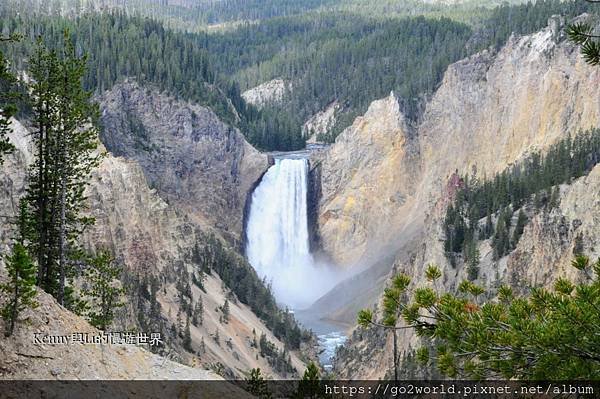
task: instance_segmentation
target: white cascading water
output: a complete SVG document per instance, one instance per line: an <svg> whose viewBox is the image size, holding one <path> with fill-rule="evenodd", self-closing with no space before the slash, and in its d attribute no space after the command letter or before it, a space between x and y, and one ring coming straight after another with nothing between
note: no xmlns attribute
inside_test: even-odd
<svg viewBox="0 0 600 399"><path fill-rule="evenodd" d="M307 212L308 160L303 158L284 158L275 160L275 164L270 167L253 193L250 212L246 229L247 242L246 253L249 261L260 276L268 281L278 302L295 310L300 310L308 307L341 280L342 274L326 265L317 265L310 253ZM337 326L327 326L323 322L316 323L308 313L305 326L314 329L318 334L318 342L323 349L320 356L320 361L326 369L331 369L331 362L336 349L346 341L344 333L337 331Z"/></svg>
<svg viewBox="0 0 600 399"><path fill-rule="evenodd" d="M271 284L274 295L279 302L293 309L304 309L331 287L331 281L327 282L323 274L329 274L325 267L317 268L310 253L307 214L307 190L308 160L303 158L284 158L275 160L275 164L270 167L253 193L246 233L247 237L246 253L249 261L259 275Z"/></svg>

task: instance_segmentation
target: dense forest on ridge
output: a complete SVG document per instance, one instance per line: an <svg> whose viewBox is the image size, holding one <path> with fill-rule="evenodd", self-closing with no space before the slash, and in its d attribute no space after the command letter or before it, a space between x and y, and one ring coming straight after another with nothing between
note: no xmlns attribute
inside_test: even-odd
<svg viewBox="0 0 600 399"><path fill-rule="evenodd" d="M301 126L310 117L336 100L342 105L334 128L318 138L329 143L375 100L387 96L392 90L399 97L403 111L409 119L418 120L426 100L438 86L448 65L468 55L488 47L499 48L512 33L525 34L541 29L553 14L573 17L589 10L590 4L583 2L545 0L521 5L506 4L487 11L484 18L470 25L446 18L405 17L397 18L360 16L349 12L315 11L300 15L269 18L257 23L247 22L223 32L187 33L166 28L161 21L117 11L101 13L86 13L73 17L40 17L26 11L16 16L9 7L2 7L0 32L21 32L25 39L5 49L9 59L15 60L16 70L25 70L24 61L30 53L37 36L41 34L60 44L63 29L68 28L73 33L78 50L89 54L89 68L84 81L87 88L100 91L108 89L118 80L129 77L153 84L176 95L209 106L224 120L240 128L252 144L263 150L289 150L302 148L306 139L302 134ZM285 79L291 87L280 102L259 109L244 102L240 92L276 78ZM259 10L269 10L268 3ZM223 8L230 2L219 2ZM280 11L283 3L277 2ZM278 13L266 13L271 17Z"/></svg>

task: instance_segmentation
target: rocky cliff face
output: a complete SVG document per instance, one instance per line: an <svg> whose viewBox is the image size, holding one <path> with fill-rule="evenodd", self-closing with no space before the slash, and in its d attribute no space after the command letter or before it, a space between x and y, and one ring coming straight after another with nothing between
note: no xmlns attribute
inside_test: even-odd
<svg viewBox="0 0 600 399"><path fill-rule="evenodd" d="M365 115L356 119L353 125L340 134L322 160L322 192L319 225L323 248L339 265L349 265L372 252L381 252L383 248L370 246L387 241L391 234L395 234L408 215L406 211L414 206L413 193L419 172L417 141L401 112L396 98L393 92L388 98L372 103Z"/></svg>
<svg viewBox="0 0 600 399"><path fill-rule="evenodd" d="M137 286L133 282L146 278L154 278L159 283L155 298L160 306L160 313L154 323L155 331L161 331L169 347L168 358L194 367L198 372L196 377L183 366L177 366L181 375L166 375L171 371L153 371L159 362L149 354L128 353L141 361L138 371L133 366L110 375L110 370L97 370L96 364L99 359L90 359L90 366L77 374L71 365L63 363L66 378L89 378L94 373L100 378L187 378L208 378L213 374L204 370L210 368L225 376L241 378L247 369L258 367L273 376L286 377L274 370L253 345L254 335L264 333L269 341L282 351L284 346L249 308L235 299L215 272L207 276L204 282L205 292L195 285L191 287L192 302L204 301L204 322L198 326L190 325L193 353L184 350L179 339L168 334L169 326L185 322L185 315L181 314L180 291L176 288L178 279L185 273L197 272L198 266L192 259L194 248L206 241L207 231L194 215L176 201L169 202L161 197L158 190L149 186L150 175L137 161L108 154L93 174L91 183L86 193L90 213L96 220L96 224L86 231L83 245L89 249L108 248L124 268L124 281L129 288ZM27 130L15 120L11 141L16 144L17 150L9 156L0 171L0 203L3 218L16 214L18 200L23 194L27 167L33 158ZM203 145L211 149L218 149L220 145L242 145L242 150L231 147L220 153L207 153L204 161L220 158L230 168L235 160L240 168L248 162L239 151L248 150L235 131L231 131L224 137L217 135L215 143L209 143L209 138L205 136ZM130 292L126 307L119 312L115 328L119 330L140 330L140 313L148 320L150 310L138 294ZM12 231L9 219L3 219L0 225L0 254L9 248ZM68 334L78 331L66 321L53 330L39 327L42 332ZM219 309L227 297L230 301L230 322L222 323ZM304 363L292 352L291 363L298 370L304 369ZM13 376L26 375L18 362L10 367ZM239 182L246 172L241 168L236 174ZM3 350L13 358L12 347ZM204 159L204 153L196 152L197 158ZM5 271L0 260L0 276ZM168 144L171 151L177 151L173 144ZM69 356L76 357L76 351L72 349ZM192 192L196 193L203 187L195 187ZM198 205L216 207L215 203ZM47 301L53 309L58 306ZM127 143L130 137L122 136ZM123 362L119 357L114 363ZM56 364L61 363L58 354ZM127 356L126 350L120 357ZM62 309L61 314L69 313Z"/></svg>
<svg viewBox="0 0 600 399"><path fill-rule="evenodd" d="M43 342L48 335L67 336L70 341L72 333L87 333L89 337L100 337L100 331L93 327L89 323L58 305L50 295L40 291L37 296L38 307L35 311L27 310L23 317L28 322L20 324L11 338L0 341L0 378L5 379L39 379L48 380L61 379L101 379L168 380L178 379L201 380L218 380L223 379L218 374L203 369L187 367L151 353L147 348L124 344L65 344L53 344L48 341Z"/></svg>
<svg viewBox="0 0 600 399"><path fill-rule="evenodd" d="M476 170L479 176L490 175L500 171L534 150L543 150L560 138L597 126L600 121L600 97L597 90L600 79L600 71L586 64L575 46L565 41L555 42L556 35L548 28L536 34L523 37L512 37L504 48L497 54L484 52L450 66L441 86L428 106L419 129L421 160L424 172L423 181L429 190L429 201L434 200L450 173L457 169L462 174Z"/></svg>
<svg viewBox="0 0 600 399"><path fill-rule="evenodd" d="M586 176L578 179L571 184L561 186L560 206L552 211L527 209L530 219L515 250L500 260L494 261L492 257L491 239L479 242L481 258L479 276L476 283L484 286L493 291L502 284L508 284L518 293L525 293L533 286L551 287L558 277L568 277L576 281L582 277L570 264L576 253L584 253L592 259L600 258L600 169L599 164ZM382 378L392 369L392 345L391 336L380 331L357 328L352 334L347 346L340 351L336 363L336 373L342 378ZM458 268L453 268L445 258L442 245L441 216L428 222L422 246L417 252L411 262L396 261L394 269L390 274L402 272L413 277L412 287L427 285L423 272L427 263L434 263L440 266L443 274L443 283L440 289L453 291L461 281L467 279L467 268L460 264ZM409 358L422 343L414 334L411 329L397 331L403 376L409 378L431 377L435 370L417 368Z"/></svg>
<svg viewBox="0 0 600 399"><path fill-rule="evenodd" d="M263 83L242 93L242 98L248 103L260 107L270 104L281 102L286 94L286 91L291 89L290 83L280 79L273 79L273 80Z"/></svg>
<svg viewBox="0 0 600 399"><path fill-rule="evenodd" d="M212 111L199 105L177 100L150 88L143 88L134 82L129 81L117 85L100 97L102 113L103 134L101 138L106 147L112 154L136 161L141 167L150 186L155 188L163 199L189 213L190 217L204 226L216 226L225 237L235 240L241 238L243 210L247 193L267 168L267 158L247 143L240 132L220 121Z"/></svg>
<svg viewBox="0 0 600 399"><path fill-rule="evenodd" d="M374 102L367 113L339 136L327 155L322 168L323 193L319 221L324 249L341 264L348 264L350 260L368 256L371 251L367 238L374 237L376 243L383 237L376 232L388 233L385 241L398 241L402 237L390 236L389 232L402 230L409 225L417 227L422 224L423 216L418 210L432 211L451 174L457 170L460 175L475 172L481 177L500 171L534 150L543 150L560 138L597 125L600 121L600 97L597 90L600 80L600 71L586 64L574 46L564 41L558 41L550 28L533 35L511 38L505 47L497 53L485 51L450 66L440 87L429 103L419 125L411 129L406 124L393 97Z"/></svg>
<svg viewBox="0 0 600 399"><path fill-rule="evenodd" d="M451 290L467 275L464 267L453 268L444 256L442 220L451 191L451 176L476 173L480 179L503 170L536 150L543 151L558 140L598 125L600 121L600 70L586 64L575 46L561 39L554 29L548 28L538 33L523 37L514 37L497 53L485 51L450 66L440 87L427 105L421 121L407 134L400 123L391 98L373 103L368 113L340 136L327 155L328 159L322 163L323 198L319 216L321 241L325 250L340 263L370 265L373 261L371 254L386 243L398 249L395 260L388 265L389 275L401 271L413 276L415 286L424 282L422 274L426 263L433 262L443 268L444 288ZM598 257L598 199L600 170L597 166L590 175L562 188L560 208L551 212L533 213L516 250L498 262L493 260L489 241L480 242L481 263L478 283L492 288L505 281L521 288L530 284L548 285L559 275L571 273L569 266L575 245L584 242L584 253ZM335 371L342 377L382 377L391 364L391 339L374 332L356 330L338 360ZM407 355L419 344L411 330L402 330L400 350ZM368 139L388 133L390 146L382 150L377 141ZM397 233L380 235L371 243L367 232L377 230ZM393 192L404 193L404 201L395 202L387 200ZM407 240L415 234L421 238L407 247ZM373 297L363 305L371 306L379 301ZM392 149L391 143L405 143ZM409 228L412 234L401 234Z"/></svg>
<svg viewBox="0 0 600 399"><path fill-rule="evenodd" d="M324 134L328 133L335 125L339 111L343 108L338 101L334 101L327 106L325 108L309 118L302 126L302 133L303 137L307 137L307 143L313 144L318 142L317 137Z"/></svg>

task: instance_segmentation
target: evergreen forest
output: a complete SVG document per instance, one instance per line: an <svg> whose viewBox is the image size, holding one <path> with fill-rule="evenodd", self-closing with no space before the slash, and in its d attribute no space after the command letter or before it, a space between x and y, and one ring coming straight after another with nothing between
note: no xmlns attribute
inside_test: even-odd
<svg viewBox="0 0 600 399"><path fill-rule="evenodd" d="M405 13L373 15L353 13L349 3L340 9L334 7L322 8L324 1L302 2L302 8L295 11L292 3L271 1L254 8L247 1L243 4L261 14L252 17L230 2L209 2L211 10L227 19L219 7L236 9L242 21L225 30L188 29L165 22L166 10L150 16L135 11L136 7L124 9L115 7L101 13L86 12L85 1L73 9L58 6L55 13L41 15L26 9L21 3L22 12L16 15L10 2L0 7L0 31L4 33L21 33L24 40L3 48L16 71L27 70L26 62L38 35L44 35L52 45L61 46L63 29L68 28L73 34L77 51L89 54L88 67L84 80L86 89L101 91L109 89L116 82L130 76L176 95L209 106L225 121L239 128L253 145L264 150L290 150L303 148L307 137L303 137L301 126L308 118L335 101L342 105L334 128L319 137L321 141L330 142L375 100L387 96L392 90L399 99L403 111L410 120L418 119L428 98L438 86L449 64L485 48L499 49L512 33L527 34L546 26L549 17L555 14L572 17L589 10L591 5L585 2L544 0L533 3L504 4L495 8L478 9L475 3L463 13L473 17L460 20L439 14L415 17ZM291 88L281 102L258 109L243 100L240 92L276 78L290 82Z"/></svg>

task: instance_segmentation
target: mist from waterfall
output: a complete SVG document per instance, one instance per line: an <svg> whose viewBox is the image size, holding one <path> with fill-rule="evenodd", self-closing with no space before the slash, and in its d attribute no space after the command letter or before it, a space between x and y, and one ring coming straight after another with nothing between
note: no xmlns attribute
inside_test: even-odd
<svg viewBox="0 0 600 399"><path fill-rule="evenodd" d="M308 160L304 158L284 158L275 160L275 164L270 167L253 193L246 233L247 238L246 253L250 263L261 277L266 279L271 285L274 295L279 302L293 309L302 309L307 307L333 287L340 277L336 272L326 265L316 265L309 249L309 235L307 213Z"/></svg>

